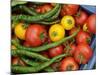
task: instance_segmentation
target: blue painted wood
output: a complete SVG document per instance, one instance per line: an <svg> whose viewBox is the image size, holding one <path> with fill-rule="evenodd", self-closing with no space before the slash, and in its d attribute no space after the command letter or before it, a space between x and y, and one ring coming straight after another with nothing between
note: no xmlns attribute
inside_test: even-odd
<svg viewBox="0 0 100 75"><path fill-rule="evenodd" d="M81 5L82 8L90 13L96 13L96 6L85 5Z"/></svg>

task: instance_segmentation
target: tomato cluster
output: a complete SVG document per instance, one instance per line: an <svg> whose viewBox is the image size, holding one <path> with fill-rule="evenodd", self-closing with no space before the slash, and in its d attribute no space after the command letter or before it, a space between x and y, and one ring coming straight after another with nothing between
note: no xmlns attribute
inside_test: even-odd
<svg viewBox="0 0 100 75"><path fill-rule="evenodd" d="M59 16L60 18L60 23L49 26L48 27L41 24L38 24L34 23L27 26L29 27L25 27L23 22L17 24L14 29L14 35L21 40L22 40L22 45L26 47L36 47L50 43L54 42L59 41L65 37L65 36L69 36L76 32L79 27L80 27L80 30L76 36L62 44L58 46L51 48L46 51L41 52L41 55L45 56L49 58L52 58L61 54L66 53L69 55L67 56L61 60L59 65L57 65L59 71L74 70L78 70L80 64L86 64L90 59L93 53L91 47L90 49L90 45L92 34L96 34L96 14L92 14L90 15L84 10L80 9L80 7L79 5L69 4L65 4L61 6L63 7L62 8ZM36 11L39 13L44 13L49 11L53 8L53 4L46 4L41 6L40 6L36 8ZM11 59L14 59L12 60L13 64L17 64L19 62L15 61L20 59L16 57ZM84 31L84 24L86 28Z"/></svg>

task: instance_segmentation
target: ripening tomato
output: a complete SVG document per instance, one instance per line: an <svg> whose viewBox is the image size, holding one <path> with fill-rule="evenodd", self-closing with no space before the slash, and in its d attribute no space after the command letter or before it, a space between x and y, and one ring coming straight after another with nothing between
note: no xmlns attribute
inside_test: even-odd
<svg viewBox="0 0 100 75"><path fill-rule="evenodd" d="M78 70L79 69L79 65L77 63L74 59L73 57L67 57L63 59L60 64L59 70L62 71L67 71Z"/></svg>
<svg viewBox="0 0 100 75"><path fill-rule="evenodd" d="M96 34L96 14L92 14L92 16L91 14L86 22L88 29L90 32Z"/></svg>
<svg viewBox="0 0 100 75"><path fill-rule="evenodd" d="M76 43L79 44L83 43L88 44L89 44L91 40L91 36L86 32L85 32L82 30L80 30L76 36Z"/></svg>
<svg viewBox="0 0 100 75"><path fill-rule="evenodd" d="M27 28L25 36L26 43L27 42L32 46L40 46L41 45L46 41L47 37L47 32L45 28L41 25L37 24L32 24L34 25L31 25Z"/></svg>
<svg viewBox="0 0 100 75"><path fill-rule="evenodd" d="M26 30L23 23L20 23L16 25L14 31L15 34L19 39L24 40L25 40L25 36Z"/></svg>
<svg viewBox="0 0 100 75"><path fill-rule="evenodd" d="M75 16L75 20L77 25L83 26L86 21L88 18L88 14L84 11L79 11Z"/></svg>
<svg viewBox="0 0 100 75"><path fill-rule="evenodd" d="M64 49L62 45L60 45L53 48L50 48L48 52L49 52L49 55L51 58L59 55L63 53L63 49Z"/></svg>
<svg viewBox="0 0 100 75"><path fill-rule="evenodd" d="M78 44L78 47L77 45L76 50L74 56L75 60L80 64L86 64L89 60L91 57L93 53L93 52L89 45L87 44L86 44L80 43L82 44Z"/></svg>
<svg viewBox="0 0 100 75"><path fill-rule="evenodd" d="M65 31L63 27L59 24L55 24L51 26L49 30L49 34L51 42L52 41L58 41L62 39L62 37L63 39L65 35Z"/></svg>
<svg viewBox="0 0 100 75"><path fill-rule="evenodd" d="M74 26L75 28L75 21L73 17L74 16L65 15L67 16L62 17L61 21L61 25L67 30L71 30Z"/></svg>
<svg viewBox="0 0 100 75"><path fill-rule="evenodd" d="M61 16L70 15L72 15L76 14L79 8L79 5L71 4L65 4L62 6L61 13L60 12Z"/></svg>

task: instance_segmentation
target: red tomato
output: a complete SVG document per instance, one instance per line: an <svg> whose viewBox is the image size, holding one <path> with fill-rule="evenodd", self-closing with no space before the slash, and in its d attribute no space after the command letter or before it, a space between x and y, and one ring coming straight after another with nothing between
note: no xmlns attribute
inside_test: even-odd
<svg viewBox="0 0 100 75"><path fill-rule="evenodd" d="M46 41L47 37L47 32L43 26L38 24L35 24L31 25L27 28L25 36L26 43L27 42L32 46L40 46L41 45Z"/></svg>
<svg viewBox="0 0 100 75"><path fill-rule="evenodd" d="M79 66L76 62L73 57L67 57L63 59L60 64L59 70L62 71L67 71L78 70L79 68Z"/></svg>
<svg viewBox="0 0 100 75"><path fill-rule="evenodd" d="M20 65L25 66L26 64L18 57L12 57L12 61L11 59L12 65Z"/></svg>
<svg viewBox="0 0 100 75"><path fill-rule="evenodd" d="M86 23L87 23L87 28L88 26L89 31L95 34L96 34L96 14L91 14L93 15L90 15Z"/></svg>
<svg viewBox="0 0 100 75"><path fill-rule="evenodd" d="M42 55L48 58L49 58L49 54L48 51L44 51L40 53L42 54Z"/></svg>
<svg viewBox="0 0 100 75"><path fill-rule="evenodd" d="M76 36L76 43L79 44L83 43L87 44L90 43L91 39L90 35L88 33L81 30L80 30Z"/></svg>
<svg viewBox="0 0 100 75"><path fill-rule="evenodd" d="M49 52L49 55L51 58L59 55L63 53L63 49L64 49L62 45L59 45L59 46L52 48L50 48L48 52Z"/></svg>
<svg viewBox="0 0 100 75"><path fill-rule="evenodd" d="M76 32L78 28L76 27L72 28L69 32L69 35L71 35Z"/></svg>
<svg viewBox="0 0 100 75"><path fill-rule="evenodd" d="M77 26L78 25L83 26L86 21L88 18L88 17L87 13L83 11L79 11L76 15L75 18Z"/></svg>
<svg viewBox="0 0 100 75"><path fill-rule="evenodd" d="M19 59L18 57L12 57L11 63L14 65L18 65Z"/></svg>
<svg viewBox="0 0 100 75"><path fill-rule="evenodd" d="M79 44L76 48L76 50L74 56L75 60L80 64L86 64L89 60L91 57L93 53L93 52L89 45L87 44Z"/></svg>
<svg viewBox="0 0 100 75"><path fill-rule="evenodd" d="M69 15L73 15L76 14L79 8L79 5L71 4L64 4L62 7L61 12L61 16Z"/></svg>
<svg viewBox="0 0 100 75"><path fill-rule="evenodd" d="M70 44L66 50L65 48L65 52L69 53L70 55L74 55L76 49L76 45L74 44Z"/></svg>
<svg viewBox="0 0 100 75"><path fill-rule="evenodd" d="M45 5L39 6L37 7L36 10L38 13L44 13L49 11L53 8L52 5L48 4L43 4Z"/></svg>
<svg viewBox="0 0 100 75"><path fill-rule="evenodd" d="M25 47L30 47L30 44L29 43L25 41L23 44Z"/></svg>

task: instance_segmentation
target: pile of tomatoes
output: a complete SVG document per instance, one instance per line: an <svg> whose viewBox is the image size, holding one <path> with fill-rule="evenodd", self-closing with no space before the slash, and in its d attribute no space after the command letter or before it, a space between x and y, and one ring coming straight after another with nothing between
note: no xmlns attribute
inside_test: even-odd
<svg viewBox="0 0 100 75"><path fill-rule="evenodd" d="M59 15L60 19L60 23L48 26L45 25L37 24L36 23L24 26L24 23L22 22L18 23L12 31L14 34L13 33L14 38L15 36L23 42L21 44L26 47L36 47L47 44L54 42L59 41L65 37L70 35L76 32L79 27L80 29L80 30L76 36L71 39L60 45L49 49L45 51L41 51L43 52L39 53L48 58L52 58L61 54L66 53L69 55L67 56L60 61L60 62L52 64L51 66L54 68L59 69L59 71L74 70L78 70L80 66L78 65L82 64L86 64L89 61L92 56L93 52L91 48L90 49L90 44L92 36L96 34L96 14L90 14L84 10L82 9L81 9L80 5L70 4L63 4L61 10L60 14ZM37 7L36 11L39 13L43 13L47 12L53 8L51 7L55 4L44 4L44 5ZM12 38L13 40L13 37ZM59 63L61 64L58 64Z"/></svg>

